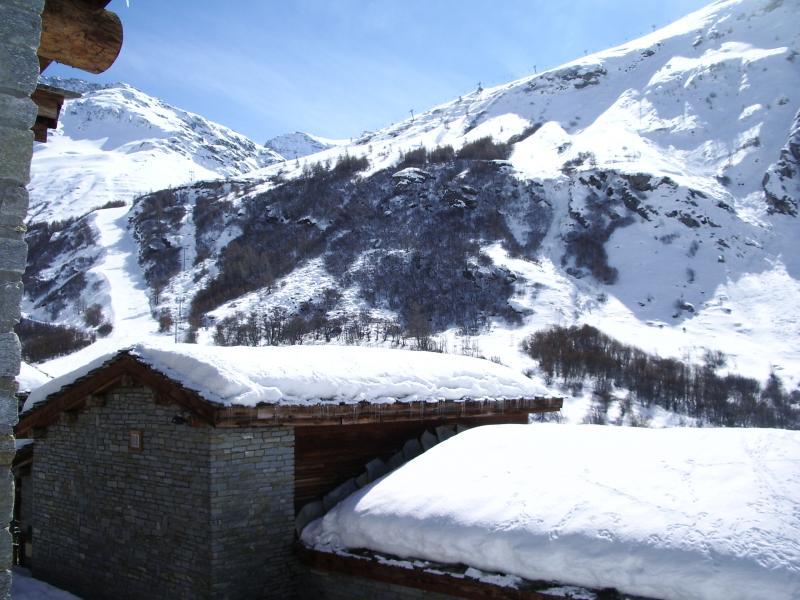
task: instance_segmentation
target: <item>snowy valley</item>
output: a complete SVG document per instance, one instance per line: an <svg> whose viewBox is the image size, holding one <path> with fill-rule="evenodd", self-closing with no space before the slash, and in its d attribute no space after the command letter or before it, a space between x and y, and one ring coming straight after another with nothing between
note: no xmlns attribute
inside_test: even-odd
<svg viewBox="0 0 800 600"><path fill-rule="evenodd" d="M344 142L295 133L259 145L219 125L166 104L124 84L105 87L54 81L55 85L79 87L84 97L67 102L58 132L33 155L28 239L30 247L24 311L30 320L74 327L79 355L42 359L41 368L52 376L133 341L176 338L205 344L342 343L420 348L486 357L526 373L567 398L564 417L578 422L590 416L599 394L594 378L558 376L522 348L528 337L549 327L589 326L651 354L766 383L773 372L790 392L800 384L800 260L795 249L800 233L800 31L796 28L797 1L735 0L719 2L635 41L505 85L475 91L384 129ZM694 420L630 396L628 387L604 387L606 419L613 422L690 423Z"/></svg>

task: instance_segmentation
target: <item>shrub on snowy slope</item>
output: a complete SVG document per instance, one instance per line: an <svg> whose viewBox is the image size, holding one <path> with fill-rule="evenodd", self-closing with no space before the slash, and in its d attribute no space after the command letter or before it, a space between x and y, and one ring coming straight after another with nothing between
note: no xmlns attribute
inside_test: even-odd
<svg viewBox="0 0 800 600"><path fill-rule="evenodd" d="M646 406L655 404L667 410L698 418L712 424L726 426L800 428L800 391L786 392L774 372L763 389L757 380L734 375L716 375L716 368L721 365L717 354L704 366L689 365L678 360L650 355L635 347L623 344L588 325L569 327L552 327L535 333L524 340L523 349L528 355L539 361L540 367L549 378L558 377L566 383L583 381L587 376L598 378L597 389L608 388L603 382L630 390Z"/></svg>

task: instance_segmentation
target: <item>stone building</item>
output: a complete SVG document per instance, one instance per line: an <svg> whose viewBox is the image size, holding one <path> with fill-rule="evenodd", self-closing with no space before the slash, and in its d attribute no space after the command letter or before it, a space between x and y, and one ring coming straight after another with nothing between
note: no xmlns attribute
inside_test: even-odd
<svg viewBox="0 0 800 600"><path fill-rule="evenodd" d="M179 345L157 347L140 345L99 359L32 392L18 426L18 436L33 438L32 456L21 476L20 520L32 526L30 565L35 576L87 598L285 598L299 594L298 581L310 590L322 580L300 564L296 550L297 530L351 493L462 428L480 424L527 422L530 413L559 410L561 400L541 397L541 389L522 375L489 361L408 351L321 346L278 348L223 348Z"/></svg>

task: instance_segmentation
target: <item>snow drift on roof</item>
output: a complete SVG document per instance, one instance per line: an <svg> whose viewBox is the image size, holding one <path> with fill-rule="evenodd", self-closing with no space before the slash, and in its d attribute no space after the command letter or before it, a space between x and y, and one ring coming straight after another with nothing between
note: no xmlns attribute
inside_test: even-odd
<svg viewBox="0 0 800 600"><path fill-rule="evenodd" d="M129 351L144 362L210 401L228 405L254 406L260 403L311 404L323 401L354 403L365 401L376 403L400 401L529 398L547 395L546 390L520 373L489 361L474 358L425 352L344 346L221 347L186 344L154 345L138 344ZM56 379L32 393L25 406L26 411L50 395L112 359L114 355L108 354L76 370Z"/></svg>
<svg viewBox="0 0 800 600"><path fill-rule="evenodd" d="M800 599L800 432L759 429L645 429L541 424L486 426L464 432L438 445L392 473L348 497L323 518L309 525L302 534L305 543L324 549L359 548L513 574L533 580L548 580L596 588L614 587L627 593L665 599L692 598L707 600Z"/></svg>
<svg viewBox="0 0 800 600"><path fill-rule="evenodd" d="M40 370L26 362L22 361L20 367L20 372L16 378L18 383L18 391L21 393L28 393L51 380L52 378Z"/></svg>

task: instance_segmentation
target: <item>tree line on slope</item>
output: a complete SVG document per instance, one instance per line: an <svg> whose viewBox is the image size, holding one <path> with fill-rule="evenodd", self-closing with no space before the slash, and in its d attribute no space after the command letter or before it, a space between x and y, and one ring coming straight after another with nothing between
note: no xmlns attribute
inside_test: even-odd
<svg viewBox="0 0 800 600"><path fill-rule="evenodd" d="M559 378L566 384L581 382L587 377L596 377L596 389L609 390L611 385L630 390L644 406L656 405L673 412L684 414L714 425L800 429L800 391L787 392L778 377L772 373L764 387L754 379L731 374L719 375L715 371L724 364L724 357L716 354L702 366L687 364L678 360L650 355L638 348L623 344L588 325L567 327L556 326L534 333L523 341L523 350L538 362L548 378Z"/></svg>
<svg viewBox="0 0 800 600"><path fill-rule="evenodd" d="M55 357L69 354L89 345L95 341L96 337L95 333L72 327L43 322L22 318L15 328L22 347L22 356L24 361L32 363L44 361Z"/></svg>

